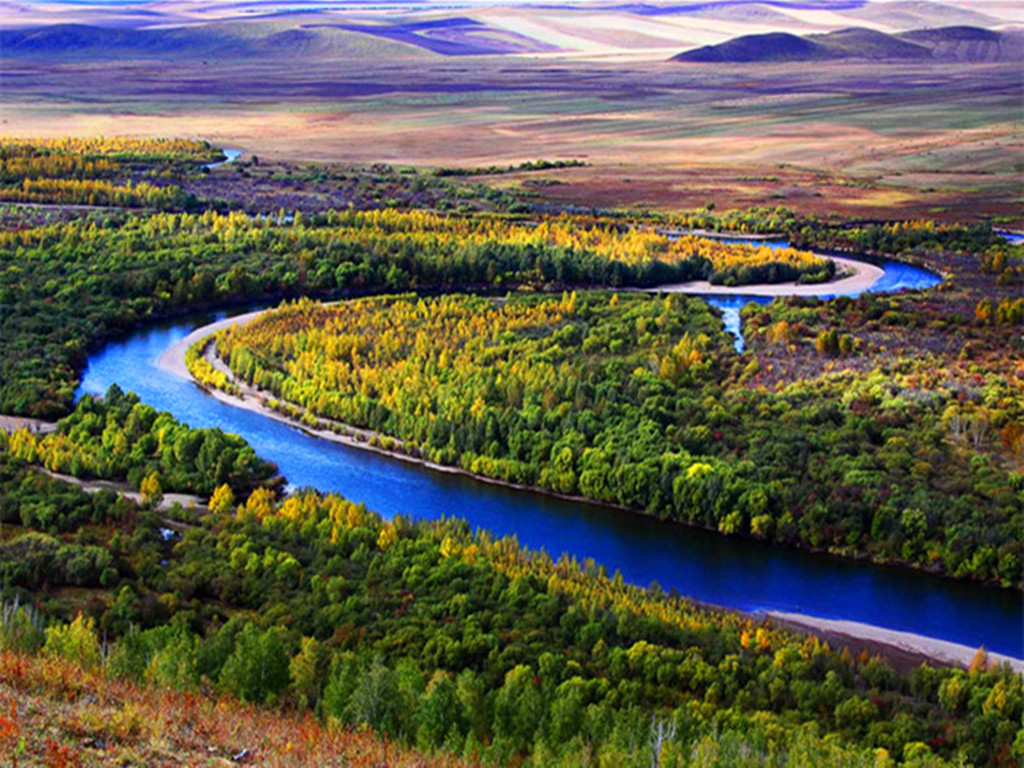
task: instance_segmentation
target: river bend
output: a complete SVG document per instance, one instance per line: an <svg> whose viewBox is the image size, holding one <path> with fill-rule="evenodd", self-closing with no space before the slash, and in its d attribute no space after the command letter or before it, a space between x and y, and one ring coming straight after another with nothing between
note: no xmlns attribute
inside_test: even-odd
<svg viewBox="0 0 1024 768"><path fill-rule="evenodd" d="M356 448L315 439L300 430L258 414L220 402L189 381L156 367L159 356L195 329L225 317L226 313L202 313L145 327L107 345L90 357L78 394L102 394L114 383L139 395L143 401L195 427L217 427L243 436L261 456L276 462L293 487L311 486L323 491L335 491L386 516L402 512L420 520L454 515L500 535L516 535L522 544L557 555L567 552L581 559L590 557L634 583L646 586L652 583L713 604L748 610L778 610L865 623L905 631L1024 658L1024 609L1019 593L934 577L905 569L851 561L734 538L585 503L560 500L537 493L515 490L429 469ZM935 284L935 275L900 264L882 263L884 274L869 290L891 290ZM735 296L709 300L723 308L734 333L739 334L739 307L748 299Z"/></svg>

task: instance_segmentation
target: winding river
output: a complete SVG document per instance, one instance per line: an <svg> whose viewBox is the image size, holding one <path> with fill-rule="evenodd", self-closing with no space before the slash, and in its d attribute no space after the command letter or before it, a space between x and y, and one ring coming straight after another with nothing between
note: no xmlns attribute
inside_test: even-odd
<svg viewBox="0 0 1024 768"><path fill-rule="evenodd" d="M889 260L880 260L876 263L859 262L851 259L838 259L848 265L861 265L869 280L855 279L835 283L835 291L819 291L820 286L798 286L791 284L789 290L795 293L800 290L806 295L815 295L824 299L846 296L855 297L863 292L889 293L901 290L918 290L932 287L941 282L941 278L931 272L900 262ZM739 288L726 293L717 293L715 287L710 287L708 292L698 293L721 312L726 331L735 337L735 351L743 353L745 345L741 327L741 309L748 303L770 304L780 293L775 286L767 286L763 295L744 293L745 288ZM790 247L789 241L782 239L757 239L756 243L776 250ZM748 239L736 238L718 238L726 244L739 244L753 242Z"/></svg>
<svg viewBox="0 0 1024 768"><path fill-rule="evenodd" d="M222 151L226 159L202 165L209 171L216 168L233 162L240 158L244 154L244 150L238 149L224 148Z"/></svg>
<svg viewBox="0 0 1024 768"><path fill-rule="evenodd" d="M566 551L580 559L590 557L641 586L656 581L660 586L714 604L748 610L777 610L872 624L1024 658L1024 608L1018 593L927 576L916 572L775 547L757 541L728 538L709 532L596 506L488 484L465 477L435 471L367 451L315 439L294 428L251 411L221 403L190 382L156 367L160 355L195 329L227 315L204 313L146 327L107 345L91 357L78 393L102 394L114 383L195 427L218 427L245 437L260 455L275 461L293 486L339 492L387 516L401 512L422 520L454 515L501 535L515 534L522 544L557 555ZM935 284L936 276L904 265L882 264L885 273L870 290L891 290ZM739 337L739 308L747 298L707 298L726 312L726 321Z"/></svg>

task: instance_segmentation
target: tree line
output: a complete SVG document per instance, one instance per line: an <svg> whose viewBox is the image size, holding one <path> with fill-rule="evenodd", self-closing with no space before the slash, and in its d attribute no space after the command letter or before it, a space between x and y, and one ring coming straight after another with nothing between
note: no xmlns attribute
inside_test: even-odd
<svg viewBox="0 0 1024 768"><path fill-rule="evenodd" d="M184 310L269 297L391 291L580 285L647 286L722 275L724 280L755 279L768 272L780 279L796 273L817 274L827 263L804 251L781 252L690 237L674 240L650 230L620 228L612 222L558 217L533 225L500 217L447 217L429 213L350 210L308 217L297 214L288 221L206 211L201 214L93 214L72 221L0 233L0 412L49 417L68 413L80 369L91 346L104 337L154 317Z"/></svg>

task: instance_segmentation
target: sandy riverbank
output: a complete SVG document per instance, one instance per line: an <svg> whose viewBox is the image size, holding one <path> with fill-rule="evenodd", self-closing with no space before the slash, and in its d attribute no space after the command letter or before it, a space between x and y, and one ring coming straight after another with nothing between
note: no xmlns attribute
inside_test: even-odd
<svg viewBox="0 0 1024 768"><path fill-rule="evenodd" d="M157 366L161 369L188 380L192 379L185 362L185 353L193 344L226 328L246 323L265 313L268 309L262 309L224 319L196 329L181 340L164 351L158 359Z"/></svg>
<svg viewBox="0 0 1024 768"><path fill-rule="evenodd" d="M537 493L565 500L635 512L623 506L506 481L475 473L457 466L441 464L397 450L390 449L370 442L373 438L390 439L397 444L397 439L368 430L318 417L318 427L311 427L270 407L265 403L277 397L271 393L255 389L233 375L227 367L207 351L207 357L216 367L225 372L242 393L239 397L215 388L203 387L206 392L222 403L259 414L299 430L313 437L375 453L408 463L419 465L434 471L465 476L481 482L513 489ZM246 323L269 310L261 310L229 318L198 328L169 348L158 358L157 366L163 370L190 381L195 381L186 367L185 354L189 347L225 328Z"/></svg>
<svg viewBox="0 0 1024 768"><path fill-rule="evenodd" d="M763 614L782 626L813 633L833 643L854 649L865 648L871 653L878 652L896 661L900 666L913 667L926 660L942 665L968 667L978 650L971 647L907 632L893 630L852 621L827 619L802 614L767 610ZM990 663L1008 663L1016 672L1024 674L1024 660L997 654L988 653Z"/></svg>
<svg viewBox="0 0 1024 768"><path fill-rule="evenodd" d="M770 284L759 284L730 287L712 284L704 280L662 285L640 290L653 293L671 293L782 297L794 296L807 297L833 296L860 293L871 288L885 273L881 267L862 261L832 256L828 256L836 265L838 278L825 283L801 284L794 281Z"/></svg>

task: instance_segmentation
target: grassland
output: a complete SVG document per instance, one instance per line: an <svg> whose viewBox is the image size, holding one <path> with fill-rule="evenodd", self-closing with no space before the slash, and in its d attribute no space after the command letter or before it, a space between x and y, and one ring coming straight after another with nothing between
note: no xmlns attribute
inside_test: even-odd
<svg viewBox="0 0 1024 768"><path fill-rule="evenodd" d="M588 166L527 175L502 175L497 185L535 184L537 194L555 204L682 209L714 202L719 208L782 203L804 214L838 213L860 217L942 215L1020 217L1021 147L1014 127L1020 116L1020 72L1018 64L987 64L830 62L818 65L685 65L663 62L600 62L534 57L447 57L422 53L403 58L388 55L395 43L382 40L381 55L370 55L372 40L338 59L319 56L226 59L213 66L207 60L7 60L2 98L3 132L25 135L75 135L198 136L274 159L474 167L539 159L584 159Z"/></svg>

